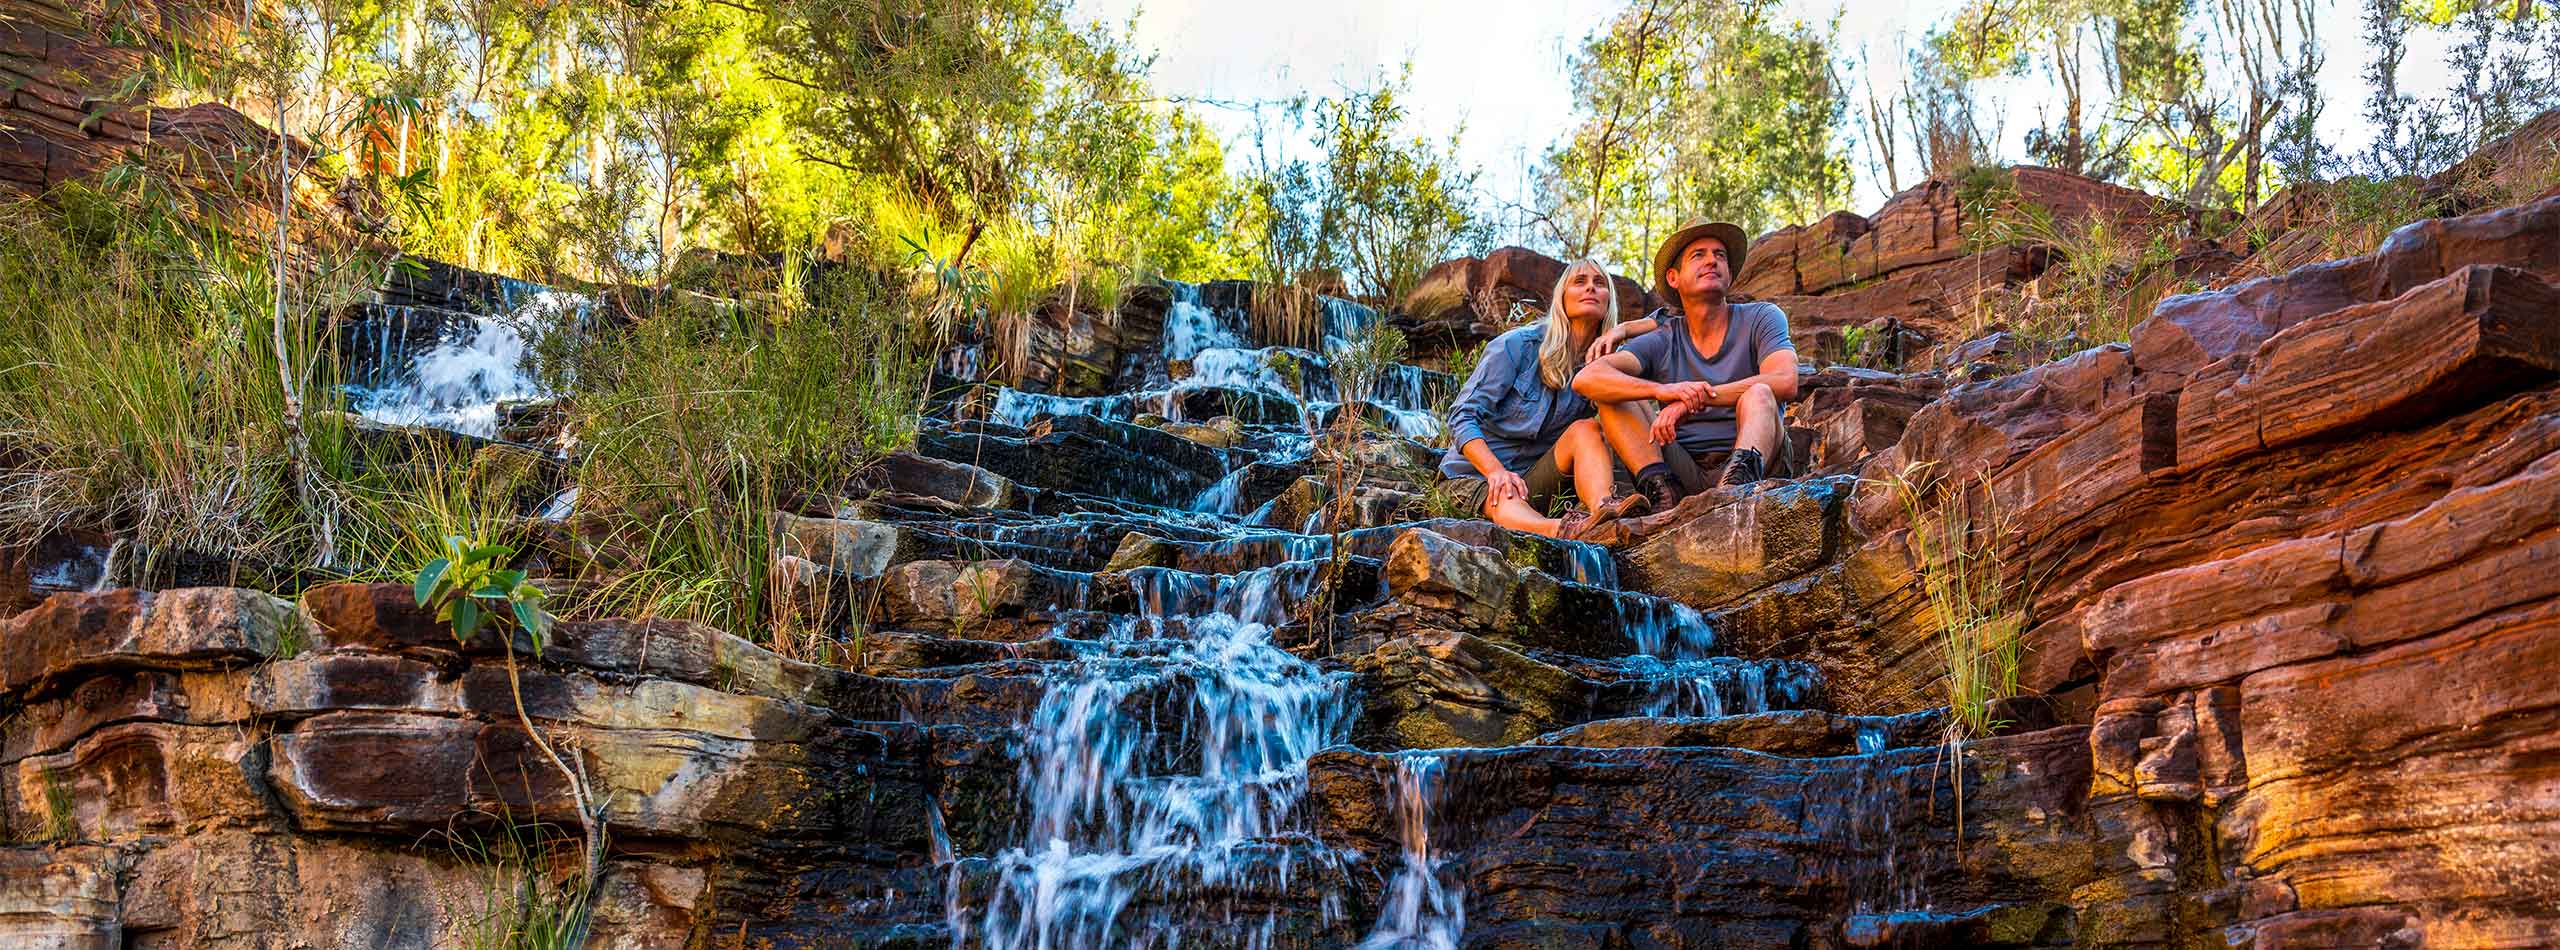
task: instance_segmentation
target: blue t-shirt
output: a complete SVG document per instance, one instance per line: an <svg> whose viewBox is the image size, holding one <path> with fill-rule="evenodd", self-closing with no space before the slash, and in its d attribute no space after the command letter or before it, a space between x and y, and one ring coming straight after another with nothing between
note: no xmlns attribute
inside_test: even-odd
<svg viewBox="0 0 2560 950"><path fill-rule="evenodd" d="M1719 385L1759 374L1761 361L1782 350L1793 350L1784 311L1770 302L1731 304L1725 334L1717 351L1711 355L1700 354L1688 335L1684 316L1660 309L1651 314L1658 324L1655 330L1621 347L1640 363L1636 376L1658 383L1701 381ZM1710 406L1681 417L1677 442L1692 455L1730 450L1737 430L1735 411L1730 406Z"/></svg>

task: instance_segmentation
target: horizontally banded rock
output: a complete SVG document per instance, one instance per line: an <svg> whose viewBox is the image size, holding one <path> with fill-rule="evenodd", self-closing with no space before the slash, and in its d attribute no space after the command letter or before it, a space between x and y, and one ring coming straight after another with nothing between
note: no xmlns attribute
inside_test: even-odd
<svg viewBox="0 0 2560 950"><path fill-rule="evenodd" d="M2546 847L2560 775L2539 765L2560 692L2544 647L2560 596L2554 475L2560 462L2560 321L2549 222L2560 206L2548 201L2406 227L2375 254L2166 301L2129 347L2107 346L2011 376L1956 387L1911 415L1898 444L1871 457L1850 506L1853 551L1830 569L1778 582L1715 615L1721 637L1747 651L1765 644L1822 662L1831 691L1903 709L1939 700L1943 654L1906 545L1909 511L1889 475L1936 485L1921 507L1945 502L2005 518L2033 601L2021 685L2072 696L2061 708L2092 720L2091 834L2123 847L2073 899L2081 943L2156 947L2244 938L2256 945L2540 946L2560 936L2560 917L2548 902L2560 856Z"/></svg>
<svg viewBox="0 0 2560 950"><path fill-rule="evenodd" d="M2086 728L2068 727L1968 744L1962 755L1965 830L1959 839L1950 762L1944 748L1913 748L1873 757L1779 758L1740 750L1693 748L1442 750L1428 817L1433 850L1466 886L1469 941L1491 946L1681 945L1754 948L1841 946L1854 908L1928 907L2003 917L2000 945L2034 946L2070 929L2072 895L2098 878L2108 852L2089 838L2083 804L2089 784ZM1309 769L1312 806L1326 838L1384 858L1357 899L1375 907L1399 849L1395 758L1341 749L1318 755Z"/></svg>
<svg viewBox="0 0 2560 950"><path fill-rule="evenodd" d="M2147 373L2192 374L2214 361L2249 352L2278 332L2303 321L2359 303L2387 300L2472 266L2513 267L2549 281L2560 278L2560 196L2524 205L2461 217L2432 219L2400 228L2374 254L2311 265L2221 290L2169 298L2134 332L2135 360Z"/></svg>
<svg viewBox="0 0 2560 950"><path fill-rule="evenodd" d="M2184 213L2140 192L2049 169L2023 166L1985 172L1964 182L1930 180L1898 193L1871 217L1839 212L1811 224L1785 228L1756 238L1743 272L1736 276L1736 292L1783 307L1800 338L1842 326L1860 326L1887 319L1944 344L1965 338L1969 327L1985 321L1985 301L1998 291L2021 286L2041 275L2054 259L2050 248L2034 243L1982 245L1988 214L2041 214L2067 229L2095 219L2136 233L2182 221Z"/></svg>
<svg viewBox="0 0 2560 950"><path fill-rule="evenodd" d="M208 588L150 593L124 588L98 595L58 595L0 624L0 696L42 688L44 684L114 667L205 668L258 662L282 652L300 632L292 626L289 603L255 591Z"/></svg>
<svg viewBox="0 0 2560 950"><path fill-rule="evenodd" d="M524 641L511 671L497 636L462 642L414 605L406 585L342 584L311 590L299 608L264 593L229 589L64 593L10 619L11 645L94 649L79 662L58 662L62 649L11 652L12 670L40 672L6 695L9 728L0 731L0 824L16 847L0 848L0 938L14 946L272 946L285 937L314 946L453 947L513 889L511 869L487 849L523 822L573 829L576 803L556 762L523 729L530 716L553 751L586 781L615 846L593 900L599 946L687 947L723 900L777 900L773 885L726 869L748 863L787 874L816 860L851 890L892 906L919 891L929 801L959 794L943 818L952 837L977 841L1010 820L1011 761L974 752L988 741L967 727L898 724L901 708L931 714L953 700L948 681L899 683L800 664L706 627L669 621L561 621L538 657ZM810 857L798 841L877 841L889 851L868 856ZM899 913L929 919L937 905L918 903ZM574 848L546 860L557 871L574 862ZM1024 715L1017 700L1000 717Z"/></svg>

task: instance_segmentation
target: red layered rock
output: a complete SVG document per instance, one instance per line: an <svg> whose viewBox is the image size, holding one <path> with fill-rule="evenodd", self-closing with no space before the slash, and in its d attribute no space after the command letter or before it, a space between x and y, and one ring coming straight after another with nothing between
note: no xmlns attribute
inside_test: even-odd
<svg viewBox="0 0 2560 950"><path fill-rule="evenodd" d="M2137 362L2145 372L2185 375L2203 368L2206 364L2253 350L2276 333L2303 321L2353 305L2387 300L2471 266L2516 267L2548 281L2560 278L2560 197L2525 205L2457 218L2435 219L2401 228L2375 254L2313 265L2221 290L2170 298L2132 332Z"/></svg>

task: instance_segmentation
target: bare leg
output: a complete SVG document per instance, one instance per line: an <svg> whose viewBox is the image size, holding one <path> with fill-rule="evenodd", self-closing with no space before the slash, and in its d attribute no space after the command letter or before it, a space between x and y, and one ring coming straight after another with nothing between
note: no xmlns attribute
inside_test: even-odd
<svg viewBox="0 0 2560 950"><path fill-rule="evenodd" d="M1756 449L1766 461L1773 464L1780 433L1782 414L1773 393L1767 385L1754 383L1735 404L1737 427L1735 449Z"/></svg>
<svg viewBox="0 0 2560 950"><path fill-rule="evenodd" d="M1599 425L1592 419L1574 422L1559 438L1556 449L1559 470L1572 478L1576 493L1586 511L1597 511L1614 491L1614 458Z"/></svg>
<svg viewBox="0 0 2560 950"><path fill-rule="evenodd" d="M1561 520L1542 515L1524 499L1513 499L1499 502L1488 501L1483 509L1486 517L1498 525L1509 529L1556 538L1561 532Z"/></svg>
<svg viewBox="0 0 2560 950"><path fill-rule="evenodd" d="M1650 429L1653 413L1648 403L1630 401L1623 403L1595 403L1596 419L1608 445L1631 472L1641 472L1647 467L1662 461L1662 448L1650 442Z"/></svg>

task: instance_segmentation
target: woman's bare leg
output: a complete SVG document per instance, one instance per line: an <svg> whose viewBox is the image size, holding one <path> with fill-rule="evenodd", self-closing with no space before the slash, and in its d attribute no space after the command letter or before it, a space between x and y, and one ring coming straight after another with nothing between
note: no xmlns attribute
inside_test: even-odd
<svg viewBox="0 0 2560 950"><path fill-rule="evenodd" d="M1539 512L1523 498L1496 502L1488 500L1483 510L1486 517L1498 525L1509 529L1551 537L1559 537L1561 532L1561 519L1547 517Z"/></svg>
<svg viewBox="0 0 2560 950"><path fill-rule="evenodd" d="M1596 420L1575 421L1560 437L1555 450L1560 472L1572 478L1576 493L1586 511L1598 511L1615 491L1615 458Z"/></svg>

